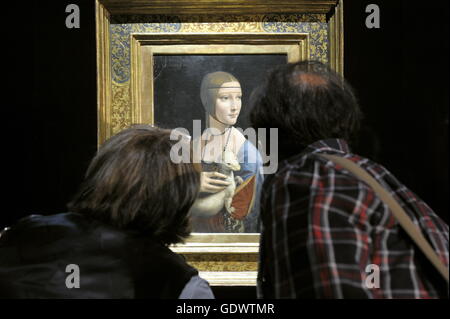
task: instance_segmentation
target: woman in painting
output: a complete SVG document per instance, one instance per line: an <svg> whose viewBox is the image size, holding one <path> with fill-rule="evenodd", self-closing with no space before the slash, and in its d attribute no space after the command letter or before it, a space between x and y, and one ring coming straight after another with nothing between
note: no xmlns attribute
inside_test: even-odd
<svg viewBox="0 0 450 319"><path fill-rule="evenodd" d="M199 140L194 141L194 146L201 155L202 167L200 195L192 210L193 232L212 233L251 233L258 232L259 203L259 195L263 180L261 156L255 146L235 127L242 105L242 91L239 81L231 74L224 72L213 72L204 76L201 85L201 100L206 113L206 129ZM217 208L207 208L214 200L219 206L211 204ZM230 162L234 162L234 166L229 166Z"/></svg>

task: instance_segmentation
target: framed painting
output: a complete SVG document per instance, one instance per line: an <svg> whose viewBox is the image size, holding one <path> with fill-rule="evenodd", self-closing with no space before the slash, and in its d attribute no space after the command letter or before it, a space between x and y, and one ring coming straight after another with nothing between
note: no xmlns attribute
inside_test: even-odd
<svg viewBox="0 0 450 319"><path fill-rule="evenodd" d="M267 34L163 34L140 34L131 34L131 66L132 70L131 93L133 121L137 123L148 123L171 129L184 129L194 136L195 122L201 123L201 132L206 128L206 115L201 99L201 84L205 75L217 72L224 72L231 75L239 82L242 94L242 108L235 125L244 132L249 128L248 109L249 96L262 80L270 69L278 65L306 59L308 51L308 34L296 34L275 35ZM191 262L200 262L206 253L217 256L237 259L246 257L238 263L227 263L237 278L232 279L231 273L209 271L206 276L214 283L239 282L240 284L254 282L256 274L254 265L257 261L259 238L257 223L259 212L254 202L259 188L255 184L253 196L247 197L248 205L245 214L246 218L241 221L229 218L238 226L226 229L227 220L219 212L209 219L193 216L192 221L194 232L185 244L172 248L176 251L188 255ZM211 227L204 226L207 222L219 226Z"/></svg>
<svg viewBox="0 0 450 319"><path fill-rule="evenodd" d="M247 7L236 1L204 1L200 3L186 0L168 3L164 1L147 2L121 0L117 1L97 0L97 42L99 129L99 145L118 130L113 127L142 123L152 124L171 129L182 128L194 137L195 121L201 124L201 133L207 126L207 115L201 96L202 82L206 75L218 72L229 74L239 85L241 92L241 110L234 125L244 131L250 127L248 115L249 98L269 70L278 65L311 58L313 52L318 52L322 41L328 41L328 53L321 55L329 58L331 65L338 71L342 70L343 53L342 48L342 1L291 1L281 4L277 1L255 1ZM197 227L186 243L173 246L172 250L185 256L188 263L197 268L202 276L214 286L255 286L256 280L260 237L256 227L246 226L237 230L211 231ZM113 81L114 63L111 47L111 18L115 14L122 19L137 15L140 23L148 19L157 22L144 25L125 25L116 52L129 52L129 58L123 59L124 70L129 70L129 81ZM181 26L176 32L159 31L166 16ZM298 18L314 22L296 23ZM280 27L283 32L267 31ZM159 32L145 32L146 27ZM126 31L141 28L144 32ZM291 32L295 30L309 30L309 32ZM246 32L247 28L256 32ZM121 104L117 109L114 104Z"/></svg>

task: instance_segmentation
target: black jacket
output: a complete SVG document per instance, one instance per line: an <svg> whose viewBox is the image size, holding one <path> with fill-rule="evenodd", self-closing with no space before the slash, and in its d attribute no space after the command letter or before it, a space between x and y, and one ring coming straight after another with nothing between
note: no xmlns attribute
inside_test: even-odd
<svg viewBox="0 0 450 319"><path fill-rule="evenodd" d="M48 216L33 215L23 219L0 237L0 298L171 298L176 299L192 276L197 275L197 271L186 263L182 257L174 253L168 248L137 233L121 231L86 218L82 214L67 213ZM71 288L76 282L76 266L79 270L79 288Z"/></svg>

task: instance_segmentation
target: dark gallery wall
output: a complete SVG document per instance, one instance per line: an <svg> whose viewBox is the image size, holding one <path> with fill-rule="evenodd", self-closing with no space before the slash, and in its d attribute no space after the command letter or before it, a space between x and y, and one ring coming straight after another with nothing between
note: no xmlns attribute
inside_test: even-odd
<svg viewBox="0 0 450 319"><path fill-rule="evenodd" d="M95 23L94 1L33 1L33 7L15 8L8 12L24 12L23 21L6 34L6 43L11 47L4 62L9 74L3 99L6 134L3 140L3 157L7 163L4 167L5 203L0 221L1 225L9 224L21 216L33 213L49 214L64 211L65 205L81 181L90 158L94 155L97 145ZM346 0L345 6L345 74L357 91L366 117L361 142L354 148L364 155L371 155L384 164L443 217L448 219L448 1L427 1L416 7L413 1L388 0L380 1ZM381 11L381 29L366 29L365 24L365 6L370 3L379 4ZM79 4L81 11L81 29L67 29L65 25L65 7L70 3Z"/></svg>
<svg viewBox="0 0 450 319"><path fill-rule="evenodd" d="M435 0L431 1L386 0L382 1L348 0L344 4L345 20L345 75L358 92L361 105L366 116L359 144L354 150L376 159L383 164L405 184L423 199L441 216L448 222L449 212L448 154L449 60L449 47L448 36L449 20L448 1ZM364 13L367 5L372 3L379 4L381 21L380 29L369 29L365 27L365 21L368 14Z"/></svg>
<svg viewBox="0 0 450 319"><path fill-rule="evenodd" d="M10 41L4 41L11 46L11 65L6 65L11 74L9 80L11 87L5 94L8 98L8 111L12 112L7 118L6 124L13 141L11 146L14 151L6 150L8 167L6 172L8 184L5 209L1 215L0 226L9 224L18 218L30 214L49 214L65 211L65 205L81 181L90 159L95 153L97 145L96 75L95 28L95 1L32 1L33 5L16 4L9 12L23 12L22 19L12 31L4 33ZM80 29L68 29L65 24L66 6L71 3L77 3L80 8Z"/></svg>

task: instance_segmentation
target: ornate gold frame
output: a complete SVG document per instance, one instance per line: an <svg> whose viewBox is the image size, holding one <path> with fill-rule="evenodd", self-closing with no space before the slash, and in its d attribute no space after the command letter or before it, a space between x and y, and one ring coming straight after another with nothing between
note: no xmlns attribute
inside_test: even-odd
<svg viewBox="0 0 450 319"><path fill-rule="evenodd" d="M158 54L205 54L209 55L220 54L286 54L288 62L294 62L304 59L308 56L308 34L280 34L243 33L235 34L222 33L198 34L178 34L139 33L131 35L131 81L132 123L154 123L153 100L153 55Z"/></svg>
<svg viewBox="0 0 450 319"><path fill-rule="evenodd" d="M333 0L234 0L135 0L101 0L101 3L108 9L111 14L206 14L221 14L274 13L299 13L303 12L314 13L328 13L333 6L339 1Z"/></svg>
<svg viewBox="0 0 450 319"><path fill-rule="evenodd" d="M110 51L110 14L130 15L137 14L179 15L194 14L233 14L312 13L328 14L329 52L329 64L339 72L343 73L343 0L286 0L281 3L276 0L250 0L246 1L228 0L157 0L153 1L141 0L96 0L96 11L98 111L98 146L112 135L112 81ZM131 110L131 122L136 123L153 123L153 97L152 58L154 54L270 54L283 53L287 54L289 62L309 58L309 36L305 33L225 33L130 33L131 65L130 90ZM188 262L199 270L201 275L213 285L222 285L254 286L256 282L259 246L259 234L192 234L185 244L173 246L172 250L185 256Z"/></svg>

